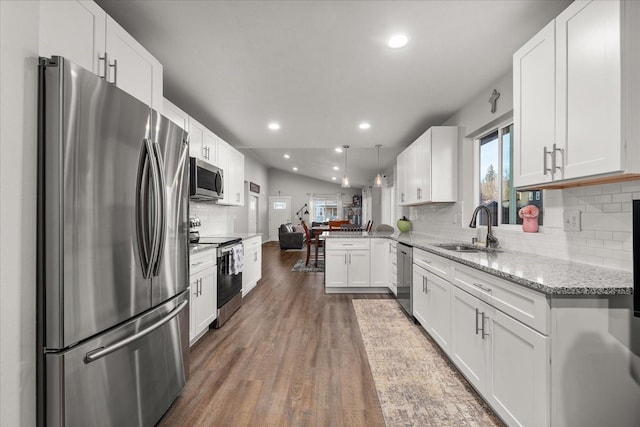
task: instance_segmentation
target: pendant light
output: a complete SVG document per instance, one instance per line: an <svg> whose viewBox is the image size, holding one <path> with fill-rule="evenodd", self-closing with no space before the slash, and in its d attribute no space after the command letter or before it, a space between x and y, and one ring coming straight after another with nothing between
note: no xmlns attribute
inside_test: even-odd
<svg viewBox="0 0 640 427"><path fill-rule="evenodd" d="M381 144L376 144L375 146L377 149L378 170L378 173L375 179L375 187L381 187L382 185L382 177L380 173L380 164L379 157Z"/></svg>
<svg viewBox="0 0 640 427"><path fill-rule="evenodd" d="M350 188L350 184L349 179L347 172L347 151L349 147L349 145L343 145L344 150L345 154L345 173L342 180L342 188Z"/></svg>

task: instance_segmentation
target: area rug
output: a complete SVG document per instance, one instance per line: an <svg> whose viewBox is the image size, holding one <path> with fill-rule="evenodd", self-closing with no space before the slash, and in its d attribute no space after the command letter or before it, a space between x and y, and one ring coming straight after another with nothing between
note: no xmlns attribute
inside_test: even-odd
<svg viewBox="0 0 640 427"><path fill-rule="evenodd" d="M401 310L396 300L353 299L353 304L368 358L384 417L387 426L500 426L504 425L478 396L462 376L455 369L441 351Z"/></svg>
<svg viewBox="0 0 640 427"><path fill-rule="evenodd" d="M305 259L299 259L290 271L295 272L324 272L324 260L318 260L318 267L314 267L314 261L310 259L309 265L305 266Z"/></svg>

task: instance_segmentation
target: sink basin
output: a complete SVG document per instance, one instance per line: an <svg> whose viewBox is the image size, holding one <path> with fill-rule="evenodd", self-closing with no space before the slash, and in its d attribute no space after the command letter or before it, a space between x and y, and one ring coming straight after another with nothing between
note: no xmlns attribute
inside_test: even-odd
<svg viewBox="0 0 640 427"><path fill-rule="evenodd" d="M498 250L491 248L484 247L470 244L460 243L444 243L442 244L434 244L434 246L447 250L458 252L470 253L477 252L499 252Z"/></svg>

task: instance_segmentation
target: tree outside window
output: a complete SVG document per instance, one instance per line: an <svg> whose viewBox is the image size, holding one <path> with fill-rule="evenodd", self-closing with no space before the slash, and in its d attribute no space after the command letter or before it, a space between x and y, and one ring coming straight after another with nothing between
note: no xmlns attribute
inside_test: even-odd
<svg viewBox="0 0 640 427"><path fill-rule="evenodd" d="M513 187L512 171L513 167L513 124L509 125L494 130L479 139L479 203L488 207L492 213L492 225L505 224L522 224L522 220L518 215L518 210L531 203L540 209L539 224L543 225L542 190L518 191ZM480 212L479 222L482 226L487 224L486 213Z"/></svg>

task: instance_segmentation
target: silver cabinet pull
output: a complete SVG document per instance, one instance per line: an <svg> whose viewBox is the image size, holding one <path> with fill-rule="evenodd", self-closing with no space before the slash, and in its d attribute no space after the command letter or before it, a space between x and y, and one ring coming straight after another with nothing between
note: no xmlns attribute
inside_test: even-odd
<svg viewBox="0 0 640 427"><path fill-rule="evenodd" d="M426 276L424 277L425 283L425 293L427 294L429 293L428 284L428 277Z"/></svg>
<svg viewBox="0 0 640 427"><path fill-rule="evenodd" d="M553 147L552 156L552 173L555 173L557 169L558 170L563 171L564 155L564 149L560 148L557 148L555 143L554 142L552 149ZM556 156L556 152L560 152L560 153L562 157L562 161L560 162L560 166L557 166Z"/></svg>
<svg viewBox="0 0 640 427"><path fill-rule="evenodd" d="M345 252L344 257L344 262L346 266L347 263L347 255Z"/></svg>
<svg viewBox="0 0 640 427"><path fill-rule="evenodd" d="M421 259L424 263L429 264L432 262L431 260L427 259Z"/></svg>
<svg viewBox="0 0 640 427"><path fill-rule="evenodd" d="M104 74L102 75L98 74L98 76L102 79L106 80L108 83L107 74L107 64L108 62L107 57L107 53L105 52L104 56L100 56L99 54L99 61L103 61L104 65L103 64Z"/></svg>
<svg viewBox="0 0 640 427"><path fill-rule="evenodd" d="M547 172L552 172L553 174L553 168L548 168L547 165L547 157L548 153L550 156L552 153L552 151L547 151L546 146L544 146L543 149L543 171L544 175L547 175ZM552 163L553 161L553 155L552 157Z"/></svg>
<svg viewBox="0 0 640 427"><path fill-rule="evenodd" d="M486 317L484 312L481 313L482 317L482 321L481 336L484 341L485 337L489 336L490 334L485 331L485 319L489 319L487 315Z"/></svg>
<svg viewBox="0 0 640 427"><path fill-rule="evenodd" d="M405 200L405 195L403 191L401 194L401 202L404 202Z"/></svg>
<svg viewBox="0 0 640 427"><path fill-rule="evenodd" d="M351 254L350 252L349 254L349 264L351 264L352 263Z"/></svg>
<svg viewBox="0 0 640 427"><path fill-rule="evenodd" d="M177 316L188 304L188 299L184 301L177 307L170 312L162 319L156 323L125 339L107 347L102 347L89 352L84 356L85 363L90 363L118 350L147 335L159 328Z"/></svg>
<svg viewBox="0 0 640 427"><path fill-rule="evenodd" d="M258 259L257 255L257 252L255 252L254 255L254 260L256 263Z"/></svg>
<svg viewBox="0 0 640 427"><path fill-rule="evenodd" d="M486 292L491 293L492 291L492 289L484 286L480 284L474 282L473 285L474 286Z"/></svg>
<svg viewBox="0 0 640 427"><path fill-rule="evenodd" d="M114 63L109 63L109 67L113 68L114 71L113 76L114 74L113 80L111 83L116 86L117 86L117 59L116 59L112 62Z"/></svg>
<svg viewBox="0 0 640 427"><path fill-rule="evenodd" d="M478 308L476 308L475 311L475 334L477 335L480 330L478 319L478 316L480 313Z"/></svg>
<svg viewBox="0 0 640 427"><path fill-rule="evenodd" d="M192 263L191 266L194 267L198 266L204 263L204 261L199 261L201 262Z"/></svg>
<svg viewBox="0 0 640 427"><path fill-rule="evenodd" d="M425 293L426 293L425 288L425 281L426 277L424 275L422 278L422 292Z"/></svg>

